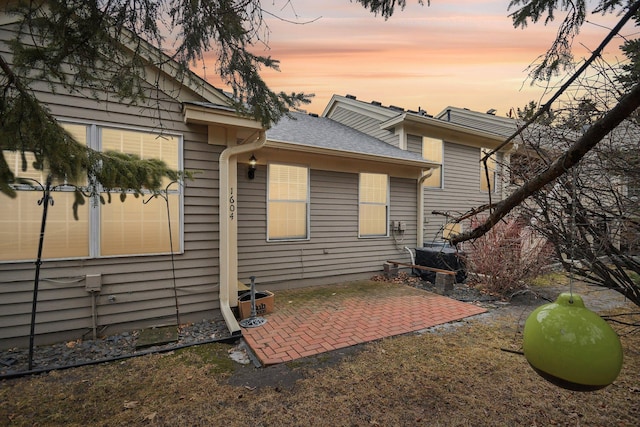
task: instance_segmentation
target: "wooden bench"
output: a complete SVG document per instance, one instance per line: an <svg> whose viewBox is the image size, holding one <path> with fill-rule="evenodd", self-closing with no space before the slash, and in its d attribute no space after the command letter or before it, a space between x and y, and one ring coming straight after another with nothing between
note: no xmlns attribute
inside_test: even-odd
<svg viewBox="0 0 640 427"><path fill-rule="evenodd" d="M456 279L456 272L453 271L418 265L396 261L388 260L384 265L384 274L387 279L397 276L398 266L409 267L415 269L432 272L436 273L435 284L436 288L445 295L447 295L453 290Z"/></svg>
<svg viewBox="0 0 640 427"><path fill-rule="evenodd" d="M430 267L418 265L407 263L396 261L387 260L386 262L390 264L395 268L399 266L410 267L416 269L427 271L444 274L449 275L456 275L456 272L454 271L447 270Z"/></svg>

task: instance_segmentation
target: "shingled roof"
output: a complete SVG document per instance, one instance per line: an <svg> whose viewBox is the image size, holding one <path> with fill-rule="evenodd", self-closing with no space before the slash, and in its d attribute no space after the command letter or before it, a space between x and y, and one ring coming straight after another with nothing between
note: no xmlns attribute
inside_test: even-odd
<svg viewBox="0 0 640 427"><path fill-rule="evenodd" d="M315 147L342 152L364 154L387 158L426 162L420 154L403 150L363 133L325 117L320 117L295 112L289 117L283 117L280 121L267 131L266 135L268 140L288 143L302 146Z"/></svg>

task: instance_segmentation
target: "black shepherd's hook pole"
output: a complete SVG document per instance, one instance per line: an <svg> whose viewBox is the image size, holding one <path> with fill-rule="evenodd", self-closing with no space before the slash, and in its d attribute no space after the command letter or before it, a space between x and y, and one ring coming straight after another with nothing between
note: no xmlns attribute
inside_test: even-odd
<svg viewBox="0 0 640 427"><path fill-rule="evenodd" d="M167 215L170 247L173 279L173 285L175 305L177 325L179 328L181 323L180 320L179 308L176 281L175 268L174 253L171 222L169 200L168 195L169 187L176 182L174 181L169 183L165 189L165 199Z"/></svg>
<svg viewBox="0 0 640 427"><path fill-rule="evenodd" d="M166 186L165 190L165 194L159 193L155 195L162 197L165 201L167 214L168 226L170 248L173 279L173 285L175 305L176 316L177 326L179 327L181 323L180 318L178 298L176 282L175 267L172 233L170 213L169 200L168 195L169 187L174 184L179 182L173 181ZM143 202L145 204L149 202L154 196L150 197L150 198Z"/></svg>
<svg viewBox="0 0 640 427"><path fill-rule="evenodd" d="M50 195L52 177L50 174L47 178L46 183L43 189L43 198L38 201L38 204L43 206L43 212L40 231L38 251L37 256L33 295L31 319L29 348L28 365L28 369L32 371L33 363L34 337L35 333L35 320L36 314L39 279L43 245L48 208L49 204L53 204L53 200Z"/></svg>

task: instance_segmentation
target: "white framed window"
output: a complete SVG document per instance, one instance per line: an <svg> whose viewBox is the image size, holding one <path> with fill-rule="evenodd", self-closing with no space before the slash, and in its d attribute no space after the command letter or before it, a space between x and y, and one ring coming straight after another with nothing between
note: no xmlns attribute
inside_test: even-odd
<svg viewBox="0 0 640 427"><path fill-rule="evenodd" d="M436 188L442 188L443 186L442 172L443 154L443 140L427 137L422 137L422 154L423 158L432 162L441 164L440 166L432 170L431 176L424 180L423 184L425 187Z"/></svg>
<svg viewBox="0 0 640 427"><path fill-rule="evenodd" d="M483 192L489 192L489 188L493 194L496 190L496 154L494 154L487 159L487 170L485 170L484 163L480 160L480 190ZM491 149L487 148L481 148L480 153L480 159L484 158L485 155L492 151Z"/></svg>
<svg viewBox="0 0 640 427"><path fill-rule="evenodd" d="M384 174L366 173L361 173L359 181L359 237L377 237L388 236L389 200L389 182L388 175Z"/></svg>
<svg viewBox="0 0 640 427"><path fill-rule="evenodd" d="M268 187L267 196L268 200L267 215L267 241L295 240L304 240L309 238L309 169L303 166L299 166L269 163L268 168Z"/></svg>
<svg viewBox="0 0 640 427"><path fill-rule="evenodd" d="M178 184L171 185L167 195L168 203L161 196L149 201L149 196L136 197L129 195L122 203L118 189L111 190L111 203L102 204L96 200L88 200L76 210L78 219L74 219L73 208L75 187L57 181L51 194L54 204L48 210L43 249L43 259L56 259L90 258L171 253L167 209L171 220L171 239L174 252L182 252L182 191ZM124 152L137 155L144 159L153 158L163 160L170 169L182 170L182 138L178 135L160 135L147 131L110 127L92 124L62 123L63 127L79 141L96 150ZM42 197L42 191L34 191L27 186L17 186L18 196L12 199L0 194L0 262L31 260L37 256L42 215L42 207L37 204ZM28 169L22 170L20 153L4 152L5 158L11 162L10 167L17 177L32 178L44 184L48 172L34 169L32 163L33 154L26 153ZM105 200L109 198L103 189L99 194ZM86 179L73 184L81 187L86 183ZM167 179L163 187L170 183Z"/></svg>

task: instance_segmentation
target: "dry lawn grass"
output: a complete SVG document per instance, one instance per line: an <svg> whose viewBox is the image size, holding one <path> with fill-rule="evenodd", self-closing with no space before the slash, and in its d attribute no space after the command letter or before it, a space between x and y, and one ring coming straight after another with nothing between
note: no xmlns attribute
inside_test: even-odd
<svg viewBox="0 0 640 427"><path fill-rule="evenodd" d="M36 377L4 381L0 385L0 425L139 426L410 426L418 425L435 426L640 426L640 334L627 334L622 337L625 354L624 370L614 384L600 391L588 393L569 392L549 384L535 374L522 356L499 350L503 348L519 349L518 318L503 316L424 334L396 337L365 345L356 352L327 364L328 355L292 363L285 368L300 378L289 387L250 387L230 385L230 379L244 369L244 376L252 367L233 365L227 356L228 346L221 344L204 345L167 354L141 357L120 362L54 372Z"/></svg>

